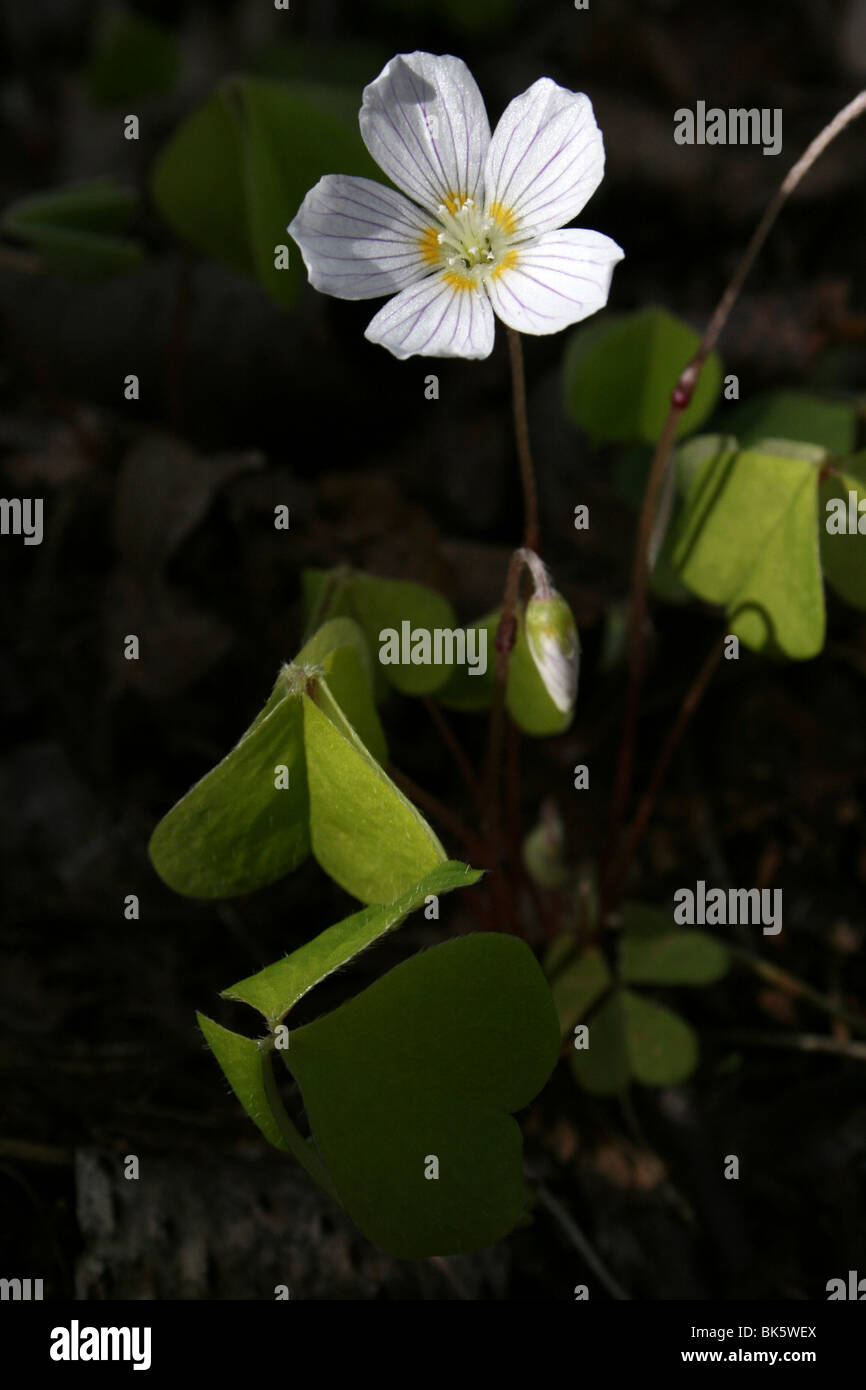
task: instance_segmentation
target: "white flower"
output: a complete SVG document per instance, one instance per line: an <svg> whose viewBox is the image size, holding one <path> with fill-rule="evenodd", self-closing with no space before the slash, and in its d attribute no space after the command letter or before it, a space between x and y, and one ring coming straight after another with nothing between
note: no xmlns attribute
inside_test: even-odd
<svg viewBox="0 0 866 1390"><path fill-rule="evenodd" d="M459 58L417 52L394 57L364 92L359 125L368 151L402 193L363 177L325 175L307 195L288 231L299 246L313 287L346 300L394 295L369 323L365 336L402 359L415 355L485 358L494 346L494 313L511 328L530 334L554 333L595 313L606 304L613 267L625 254L613 240L595 231L561 228L579 213L602 180L604 148L589 99L542 77L508 105L492 136L482 96L467 66Z"/></svg>

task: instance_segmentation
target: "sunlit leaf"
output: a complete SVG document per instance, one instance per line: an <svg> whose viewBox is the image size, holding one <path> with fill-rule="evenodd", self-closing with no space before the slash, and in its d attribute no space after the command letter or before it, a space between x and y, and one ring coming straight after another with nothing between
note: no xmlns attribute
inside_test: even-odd
<svg viewBox="0 0 866 1390"><path fill-rule="evenodd" d="M240 1103L267 1140L278 1149L292 1153L312 1177L329 1195L338 1200L331 1180L312 1141L302 1137L289 1120L277 1090L272 1068L272 1039L251 1039L227 1029L198 1012L197 1021L207 1042Z"/></svg>
<svg viewBox="0 0 866 1390"><path fill-rule="evenodd" d="M345 890L365 903L390 903L414 886L422 876L447 859L444 850L428 824L371 756L331 698L324 680L319 683L316 703L306 694L303 698L304 739L309 784L310 830L313 851L322 868Z"/></svg>
<svg viewBox="0 0 866 1390"><path fill-rule="evenodd" d="M492 1245L512 1229L525 1205L520 1131L511 1114L525 1106L543 1086L556 1060L559 1033L549 989L530 949L515 937L487 933L454 939L409 959L332 1013L293 1032L286 1059L300 1086L316 1143L342 1202L369 1240L399 1259L461 1253Z"/></svg>
<svg viewBox="0 0 866 1390"><path fill-rule="evenodd" d="M270 1067L269 1042L246 1037L229 1030L199 1012L196 1018L208 1045L214 1054L240 1103L268 1141L277 1148L288 1151L290 1147L285 1137L266 1085L267 1071Z"/></svg>
<svg viewBox="0 0 866 1390"><path fill-rule="evenodd" d="M392 903L367 907L330 927L279 961L224 991L222 997L247 1003L261 1012L272 1027L284 1017L300 998L322 980L402 924L408 915L424 904L429 895L437 896L476 883L482 873L456 861L446 861Z"/></svg>
<svg viewBox="0 0 866 1390"><path fill-rule="evenodd" d="M309 810L300 695L281 674L267 707L227 757L201 779L158 824L151 838L148 852L159 875L174 891L197 898L218 898L247 893L277 880L300 865L310 852ZM286 779L277 769L287 768L288 786L280 785Z"/></svg>
<svg viewBox="0 0 866 1390"><path fill-rule="evenodd" d="M723 450L700 469L689 490L674 552L674 566L681 583L703 599L725 606L729 630L754 650L776 652L795 659L806 659L819 653L824 640L825 622L816 519L818 459L766 452L741 451L732 455Z"/></svg>
<svg viewBox="0 0 866 1390"><path fill-rule="evenodd" d="M369 648L360 626L350 618L334 618L324 623L296 656L294 665L319 669L326 677L329 691L369 752L379 762L387 761L387 747L384 732L375 707L372 683L373 672Z"/></svg>

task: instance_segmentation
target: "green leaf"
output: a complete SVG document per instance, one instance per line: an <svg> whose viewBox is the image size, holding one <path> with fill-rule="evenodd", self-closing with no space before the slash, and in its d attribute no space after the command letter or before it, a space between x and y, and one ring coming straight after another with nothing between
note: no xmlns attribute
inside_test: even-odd
<svg viewBox="0 0 866 1390"><path fill-rule="evenodd" d="M144 253L141 244L134 239L121 235L138 209L138 195L135 190L105 178L27 197L7 207L0 221L0 230L37 250L45 270L73 277L94 278L125 272L142 261Z"/></svg>
<svg viewBox="0 0 866 1390"><path fill-rule="evenodd" d="M278 1149L292 1153L310 1175L329 1195L338 1200L331 1180L311 1140L304 1139L290 1121L278 1093L274 1079L271 1060L273 1044L271 1038L254 1040L226 1029L201 1013L195 1015L202 1032L240 1103L267 1140Z"/></svg>
<svg viewBox="0 0 866 1390"><path fill-rule="evenodd" d="M709 934L698 930L679 930L671 926L668 915L638 903L625 904L623 912L623 937L620 950L620 967L623 978L631 983L672 985L681 984L699 985L712 983L722 977L730 967L730 955L725 946Z"/></svg>
<svg viewBox="0 0 866 1390"><path fill-rule="evenodd" d="M371 1242L400 1259L462 1253L492 1245L511 1230L524 1208L521 1135L511 1113L528 1104L545 1082L556 1060L559 1035L550 991L528 946L514 937L491 933L458 938L412 957L332 1013L293 1032L286 1058L300 1086L316 1143L343 1204ZM434 1155L439 1164L439 1179L424 1178Z"/></svg>
<svg viewBox="0 0 866 1390"><path fill-rule="evenodd" d="M306 758L303 741L302 691L321 688L343 730L373 768L388 756L385 739L373 702L369 676L369 654L359 626L347 618L324 623L291 664L282 667L268 701L227 757L190 790L158 825L151 840L150 855L159 875L175 890L193 897L212 898L246 893L277 880L303 863L310 850L309 805ZM288 768L288 787L281 785L280 767Z"/></svg>
<svg viewBox="0 0 866 1390"><path fill-rule="evenodd" d="M752 448L767 439L798 441L821 447L831 454L845 455L853 449L856 435L857 417L854 407L846 403L824 399L804 393L781 391L761 394L725 413L725 422L728 429L739 440L741 447Z"/></svg>
<svg viewBox="0 0 866 1390"><path fill-rule="evenodd" d="M160 153L151 173L151 192L156 206L178 235L197 249L237 271L251 275L255 273L255 258L249 245L240 136L235 113L225 85L186 119Z"/></svg>
<svg viewBox="0 0 866 1390"><path fill-rule="evenodd" d="M523 732L535 737L542 737L560 734L570 726L574 717L574 706L562 711L555 703L547 689L531 652L526 637L524 612L519 611L514 645L509 662L506 690L506 706L514 721Z"/></svg>
<svg viewBox="0 0 866 1390"><path fill-rule="evenodd" d="M444 850L429 825L373 759L333 701L323 679L316 692L321 709L306 694L303 698L304 737L309 785L310 831L313 851L321 867L349 893L366 903L389 903L408 890L426 873L447 859Z"/></svg>
<svg viewBox="0 0 866 1390"><path fill-rule="evenodd" d="M320 622L323 617L347 616L353 618L362 628L373 658L375 690L378 676L402 693L417 696L431 693L445 685L460 668L455 665L411 662L413 647L420 634L427 634L418 643L418 655L425 639L432 659L436 654L432 634L435 629L455 630L456 620L452 605L432 588L413 582L380 578L341 566L329 571L311 569L304 571L302 578L305 610L308 621ZM398 663L380 660L383 652L390 657L391 632L396 640L395 654L400 658ZM485 676L468 678L470 684L484 684ZM405 663L401 660L404 654L410 659Z"/></svg>
<svg viewBox="0 0 866 1390"><path fill-rule="evenodd" d="M599 1008L588 1025L588 1047L569 1051L569 1063L573 1074L580 1087L593 1095L612 1095L623 1091L628 1087L631 1077L622 995L622 990L614 990Z"/></svg>
<svg viewBox="0 0 866 1390"><path fill-rule="evenodd" d="M329 570L309 568L302 571L301 582L306 631L310 632L326 619L345 617L359 623L357 610L352 602L351 591L352 569L342 564ZM390 692L390 688L378 659L378 633L374 647L369 643L365 632L364 636L372 670L372 685L375 702L380 703Z"/></svg>
<svg viewBox="0 0 866 1390"><path fill-rule="evenodd" d="M109 177L95 180L31 196L14 204L4 215L4 227L8 225L9 230L23 231L30 227L48 225L96 233L109 234L122 231L136 212L140 202L135 188L119 184Z"/></svg>
<svg viewBox="0 0 866 1390"><path fill-rule="evenodd" d="M301 585L304 613L307 630L314 629L327 618L350 617L357 621L349 598L348 583L352 574L351 568L344 565L330 569L308 568L301 571Z"/></svg>
<svg viewBox="0 0 866 1390"><path fill-rule="evenodd" d="M336 172L374 177L381 175L362 143L358 126L356 99L340 90L304 82L283 83L237 75L225 80L216 93L183 124L162 152L152 173L152 192L157 206L179 235L200 250L241 271L255 274L274 300L287 307L293 303L305 276L302 258L285 230L307 192L324 174ZM289 246L289 268L275 269L275 246Z"/></svg>
<svg viewBox="0 0 866 1390"><path fill-rule="evenodd" d="M359 625L351 619L343 617L329 620L309 640L295 659L295 666L321 670L327 679L329 691L367 749L378 762L387 762L387 746L384 732L375 707L372 682L373 674L369 648Z"/></svg>
<svg viewBox="0 0 866 1390"><path fill-rule="evenodd" d="M381 662L382 651L385 641L381 634L388 630L395 632L400 643L400 657L404 656L402 639L404 631L411 634L411 644L407 642L407 654L411 655L419 634L427 634L433 657L432 635L435 629L452 630L456 629L456 618L451 604L434 590L414 582L383 579L355 572L346 586L349 600L376 657L380 660L385 678L400 692L409 695L429 694L444 686L455 667L443 664L397 664Z"/></svg>
<svg viewBox="0 0 866 1390"><path fill-rule="evenodd" d="M447 861L436 868L391 904L370 906L333 925L289 955L222 992L222 997L247 1003L261 1012L272 1029L310 989L389 933L400 927L410 914L425 903L427 896L435 896L477 883L482 873L458 861Z"/></svg>
<svg viewBox="0 0 866 1390"><path fill-rule="evenodd" d="M676 449L674 456L677 492L684 499L688 499L701 476L708 468L711 463L719 463L723 460L730 460L738 453L739 445L737 440L733 435L713 434L703 434L687 440Z"/></svg>
<svg viewBox="0 0 866 1390"><path fill-rule="evenodd" d="M631 315L610 315L576 331L569 342L564 365L565 406L571 418L597 441L655 443L660 435L678 377L699 346L699 337L685 324L660 308L649 308ZM715 352L707 360L692 399L679 420L677 436L696 430L712 409L721 388L721 364Z"/></svg>
<svg viewBox="0 0 866 1390"><path fill-rule="evenodd" d="M725 449L698 471L688 495L673 558L678 577L688 589L709 602L725 605L730 630L753 650L776 652L795 659L807 659L819 653L824 641L825 621L816 520L818 469L816 460L765 452L741 451L731 456Z"/></svg>
<svg viewBox="0 0 866 1390"><path fill-rule="evenodd" d="M567 1034L611 985L611 976L603 954L598 948L592 947L575 957L554 976L551 987L562 1033Z"/></svg>
<svg viewBox="0 0 866 1390"><path fill-rule="evenodd" d="M223 1027L201 1013L197 1013L196 1017L202 1032L240 1103L268 1141L278 1149L288 1151L290 1146L283 1133L278 1114L272 1106L266 1079L271 1066L269 1053L271 1044L269 1039L255 1040L236 1033Z"/></svg>
<svg viewBox="0 0 866 1390"><path fill-rule="evenodd" d="M641 507L651 466L654 449L643 442L624 446L616 450L609 476L612 491L617 498L629 504L634 510L639 511Z"/></svg>
<svg viewBox="0 0 866 1390"><path fill-rule="evenodd" d="M698 1043L694 1032L682 1018L671 1010L629 990L616 988L602 1005L589 1024L589 1048L574 1051L570 1058L573 1074L580 1085L592 1094L611 1095L624 1090L631 1079L650 1086L665 1086L680 1083L692 1073L698 1062Z"/></svg>
<svg viewBox="0 0 866 1390"><path fill-rule="evenodd" d="M698 1062L699 1050L696 1035L689 1025L675 1012L643 996L628 990L621 991L625 1032L632 1075L639 1082L648 1086L666 1086L678 1084L692 1074Z"/></svg>
<svg viewBox="0 0 866 1390"><path fill-rule="evenodd" d="M148 851L159 876L175 891L193 897L210 899L247 893L277 880L300 865L310 852L309 813L300 694L291 685L298 677L285 668L264 711L227 756L193 787L156 826ZM289 788L277 787L276 766L288 767Z"/></svg>
<svg viewBox="0 0 866 1390"><path fill-rule="evenodd" d="M103 105L114 106L140 100L170 90L175 84L180 66L179 51L173 36L159 25L132 12L115 12L110 14L98 37L97 46L87 73L87 82L92 100Z"/></svg>
<svg viewBox="0 0 866 1390"><path fill-rule="evenodd" d="M826 580L844 601L859 609L866 609L866 453L862 453L842 463L842 473L826 477L820 484L819 528L822 567ZM828 523L835 527L842 524L843 518L846 531L827 531ZM854 496L855 517L851 515L849 496L852 492ZM855 520L856 530L850 527Z"/></svg>
<svg viewBox="0 0 866 1390"><path fill-rule="evenodd" d="M495 683L495 640L501 614L499 610L469 625L469 630L477 629L486 633L487 667L483 673L476 669L475 673L467 666L454 666L447 681L436 693L436 700L447 708L465 712L476 712L489 708L492 702Z"/></svg>

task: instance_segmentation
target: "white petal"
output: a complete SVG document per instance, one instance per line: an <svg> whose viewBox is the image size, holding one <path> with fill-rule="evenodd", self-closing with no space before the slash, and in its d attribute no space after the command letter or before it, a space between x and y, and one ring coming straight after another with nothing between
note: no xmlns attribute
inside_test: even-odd
<svg viewBox="0 0 866 1390"><path fill-rule="evenodd" d="M597 312L607 301L613 268L625 256L620 247L602 233L581 229L567 229L547 233L514 251L515 263L487 281L488 290L495 312L503 322L521 333L543 334L556 332Z"/></svg>
<svg viewBox="0 0 866 1390"><path fill-rule="evenodd" d="M498 204L504 221L509 212L517 235L530 235L561 227L580 212L603 178L604 147L588 96L570 91L543 77L507 106L493 134L486 159L484 181L488 206Z"/></svg>
<svg viewBox="0 0 866 1390"><path fill-rule="evenodd" d="M465 62L455 57L416 52L391 58L378 78L365 88L359 118L362 137L373 158L395 184L424 207L433 210L443 202L452 209L467 196L476 197L491 135L483 98Z"/></svg>
<svg viewBox="0 0 866 1390"><path fill-rule="evenodd" d="M288 231L300 247L311 285L318 290L345 299L361 299L392 294L421 279L431 268L423 253L421 238L430 228L430 221L400 193L366 178L338 175L324 176L306 196Z"/></svg>
<svg viewBox="0 0 866 1390"><path fill-rule="evenodd" d="M494 318L487 295L474 289L456 289L442 273L432 275L418 285L401 291L376 314L366 329L365 337L388 348L396 357L403 359L415 355L442 357L486 358L491 353L494 340Z"/></svg>

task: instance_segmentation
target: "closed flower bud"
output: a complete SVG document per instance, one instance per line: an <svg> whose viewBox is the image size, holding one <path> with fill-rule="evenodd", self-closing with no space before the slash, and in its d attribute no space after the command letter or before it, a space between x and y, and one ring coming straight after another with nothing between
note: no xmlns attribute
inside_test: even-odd
<svg viewBox="0 0 866 1390"><path fill-rule="evenodd" d="M558 592L552 590L547 597L533 596L526 605L524 621L527 644L546 691L559 711L565 713L573 709L577 694L580 654L580 643L574 619L568 604Z"/></svg>

